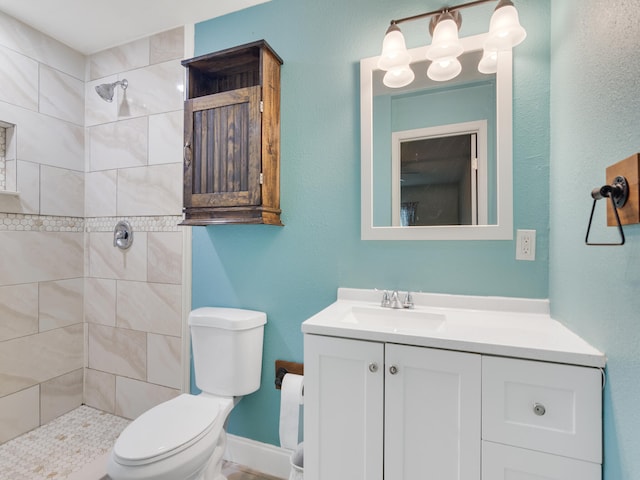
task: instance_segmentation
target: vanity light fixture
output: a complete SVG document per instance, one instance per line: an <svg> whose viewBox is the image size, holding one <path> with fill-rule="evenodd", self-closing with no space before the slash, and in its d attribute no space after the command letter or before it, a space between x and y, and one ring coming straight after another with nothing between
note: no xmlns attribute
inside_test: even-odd
<svg viewBox="0 0 640 480"><path fill-rule="evenodd" d="M461 25L461 16L459 10L496 0L477 0L462 4L391 21L383 42L383 48L378 64L378 68L387 72L383 79L383 83L390 88L399 88L410 84L416 77L410 65L412 60L407 51L405 41L398 24L424 18L431 17L429 29L433 40L427 51L427 59L432 61L426 74L434 81L446 81L455 78L461 71L461 65L458 58L464 51L457 34ZM489 74L497 72L498 51L509 50L523 41L526 37L526 32L519 22L518 13L511 0L499 0L490 21L490 28L483 46L484 52L477 69L482 73Z"/></svg>

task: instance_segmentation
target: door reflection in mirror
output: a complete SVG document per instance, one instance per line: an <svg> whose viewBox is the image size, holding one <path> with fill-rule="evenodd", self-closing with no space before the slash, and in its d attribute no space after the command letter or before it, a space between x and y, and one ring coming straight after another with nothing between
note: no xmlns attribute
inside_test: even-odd
<svg viewBox="0 0 640 480"><path fill-rule="evenodd" d="M486 148L487 122L484 120L453 125L399 132L395 132L392 137L392 226L402 226L477 225L487 224L487 167Z"/></svg>

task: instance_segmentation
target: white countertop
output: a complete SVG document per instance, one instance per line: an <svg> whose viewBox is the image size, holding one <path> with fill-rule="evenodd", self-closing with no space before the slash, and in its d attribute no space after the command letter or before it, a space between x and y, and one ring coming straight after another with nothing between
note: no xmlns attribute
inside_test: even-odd
<svg viewBox="0 0 640 480"><path fill-rule="evenodd" d="M437 348L603 368L606 362L606 356L563 325L550 317L548 300L418 293L412 294L415 308L411 310L394 310L380 307L381 291L339 288L337 301L302 323L303 333ZM373 312L381 317L386 314L398 320L398 325L391 320L385 324L361 324L348 320L354 308ZM422 329L417 321L402 323L405 318L420 318L421 314L426 318L444 319Z"/></svg>

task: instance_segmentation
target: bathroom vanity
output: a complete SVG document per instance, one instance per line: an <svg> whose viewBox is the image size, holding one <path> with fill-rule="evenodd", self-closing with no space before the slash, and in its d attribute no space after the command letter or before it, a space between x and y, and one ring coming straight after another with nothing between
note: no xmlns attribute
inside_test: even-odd
<svg viewBox="0 0 640 480"><path fill-rule="evenodd" d="M410 480L422 478L445 480L518 480L525 478L564 480L600 480L602 452L602 387L605 356L549 316L547 300L426 294L413 294L413 309L391 309L380 306L381 291L339 289L337 301L302 324L304 335L305 387L305 480Z"/></svg>

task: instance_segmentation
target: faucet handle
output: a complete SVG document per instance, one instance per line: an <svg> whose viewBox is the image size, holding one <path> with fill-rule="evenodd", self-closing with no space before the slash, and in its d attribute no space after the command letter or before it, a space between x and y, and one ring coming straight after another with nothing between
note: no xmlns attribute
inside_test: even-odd
<svg viewBox="0 0 640 480"><path fill-rule="evenodd" d="M410 309L414 308L414 304L411 292L407 291L406 295L403 302L403 307L409 309Z"/></svg>
<svg viewBox="0 0 640 480"><path fill-rule="evenodd" d="M381 302L381 306L384 307L389 307L390 305L390 300L389 293L386 289L385 291L384 289Z"/></svg>

